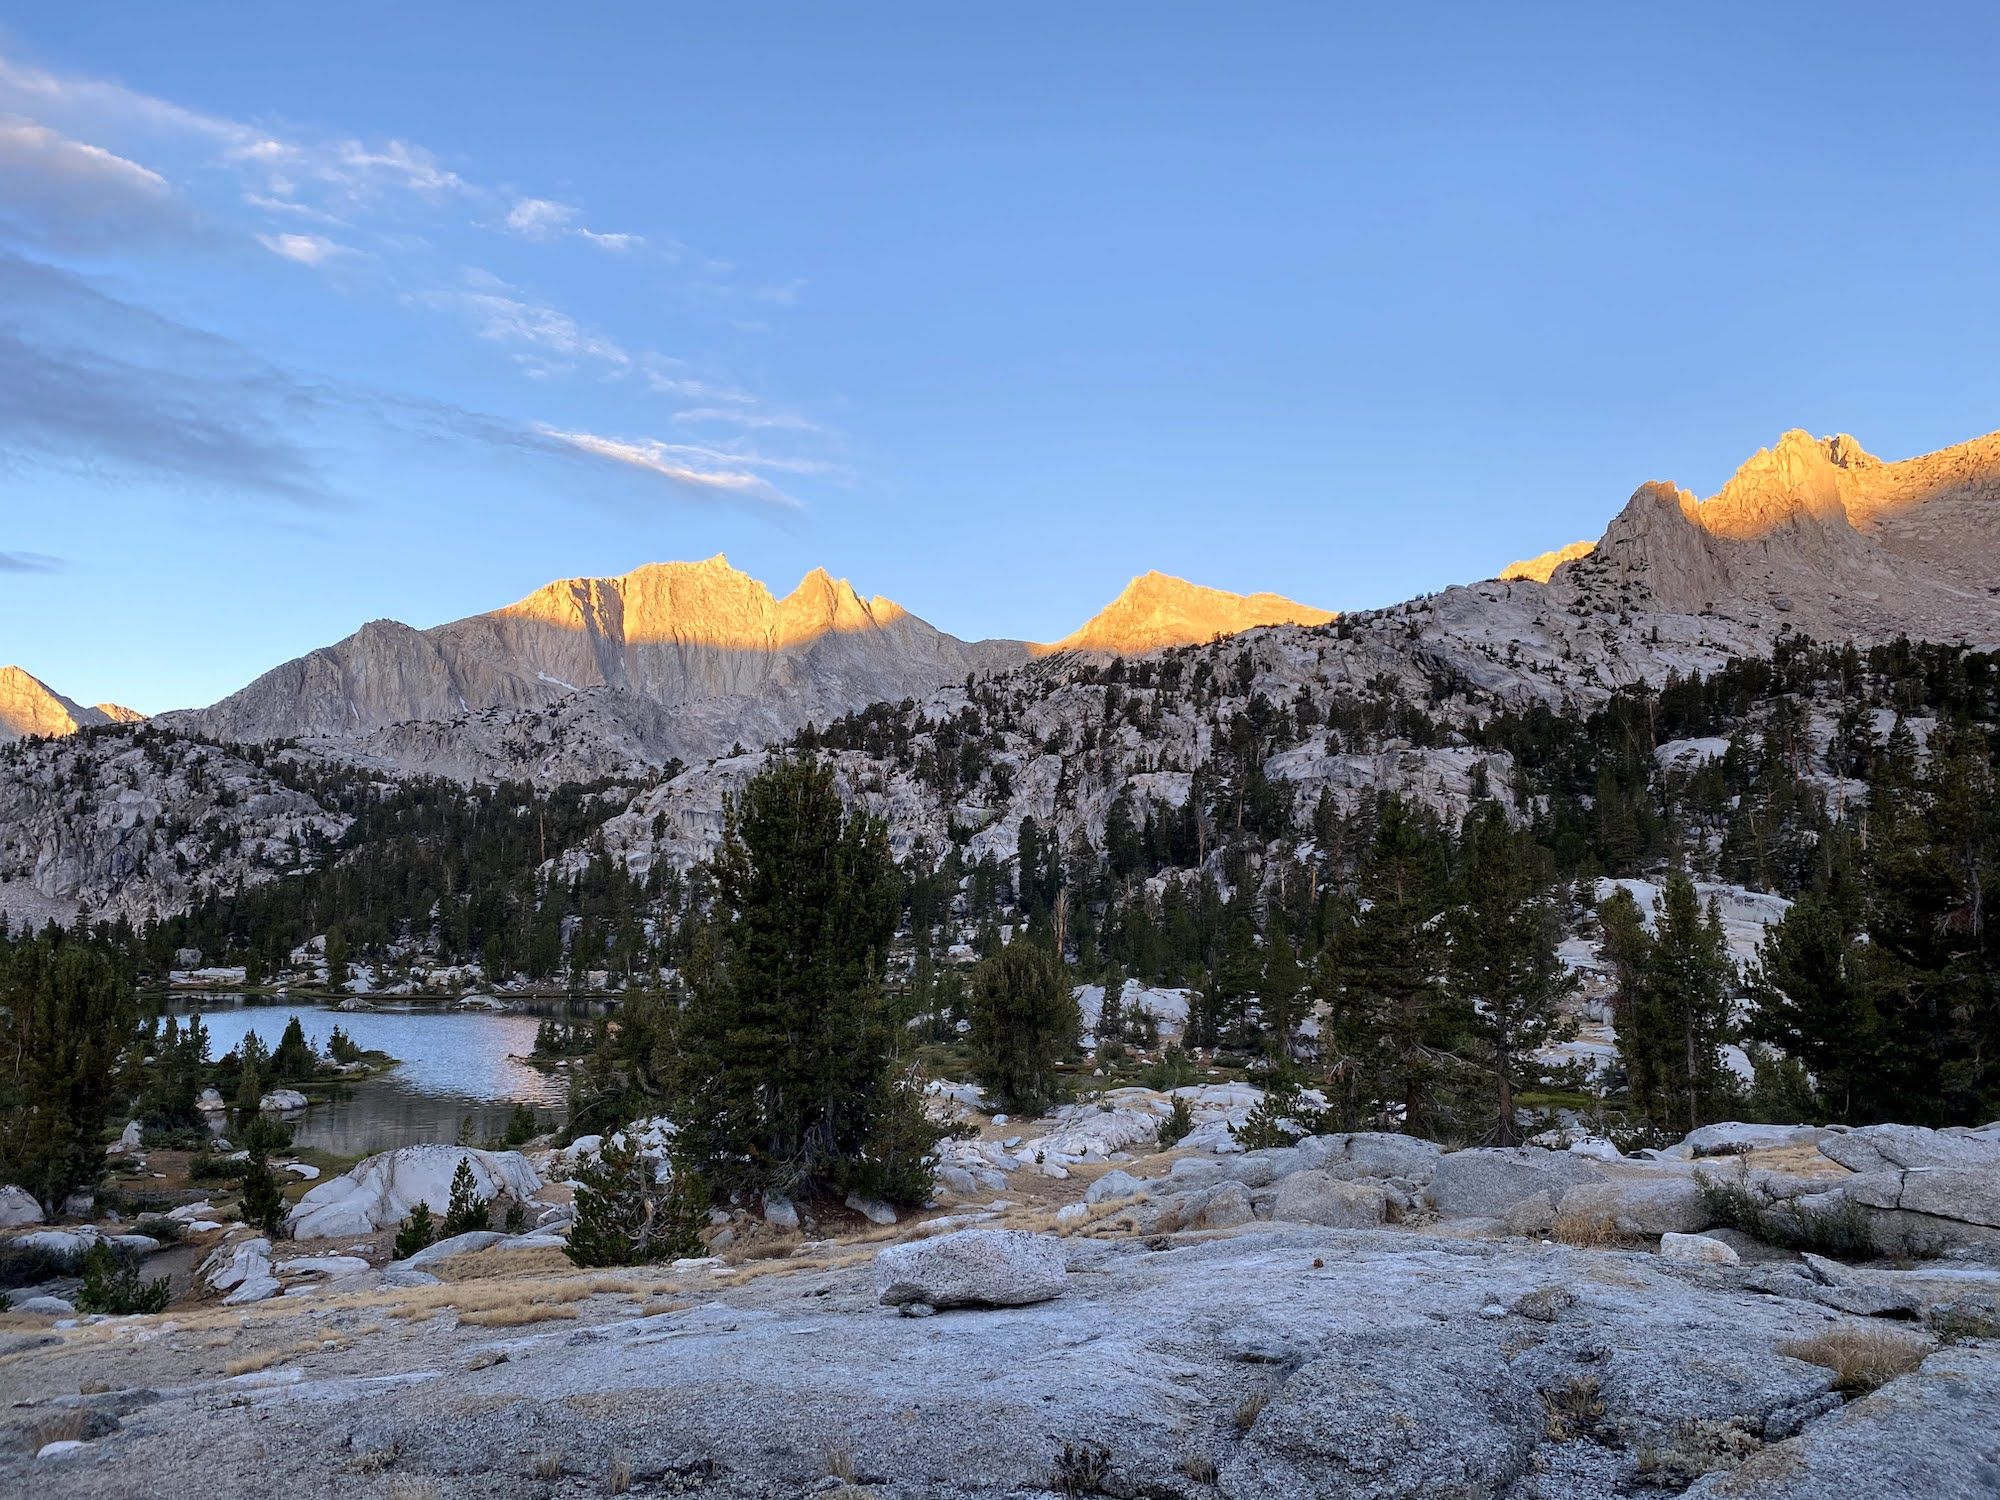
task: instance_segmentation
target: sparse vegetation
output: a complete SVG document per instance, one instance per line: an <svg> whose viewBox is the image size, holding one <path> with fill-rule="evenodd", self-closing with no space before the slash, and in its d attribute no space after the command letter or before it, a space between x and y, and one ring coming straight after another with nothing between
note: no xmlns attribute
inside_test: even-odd
<svg viewBox="0 0 2000 1500"><path fill-rule="evenodd" d="M1779 1344L1778 1353L1833 1371L1835 1389L1850 1397L1867 1394L1896 1378L1914 1371L1930 1351L1930 1344L1918 1335L1878 1324L1846 1324L1813 1337Z"/></svg>
<svg viewBox="0 0 2000 1500"><path fill-rule="evenodd" d="M1091 1442L1074 1443L1066 1441L1053 1462L1047 1487L1063 1496L1068 1497L1103 1494L1111 1473L1110 1452L1102 1445Z"/></svg>
<svg viewBox="0 0 2000 1500"><path fill-rule="evenodd" d="M1841 1260L1868 1260L1883 1253L1866 1208L1844 1197L1832 1208L1809 1207L1791 1201L1769 1201L1751 1186L1740 1160L1733 1175L1696 1172L1696 1182L1706 1208L1718 1226L1737 1229L1766 1243L1791 1251L1806 1251Z"/></svg>
<svg viewBox="0 0 2000 1500"><path fill-rule="evenodd" d="M82 1263L82 1284L74 1300L80 1312L119 1315L159 1313L165 1310L171 1298L170 1281L164 1276L147 1282L141 1276L137 1260L119 1255L107 1244L97 1243L85 1253Z"/></svg>
<svg viewBox="0 0 2000 1500"><path fill-rule="evenodd" d="M1596 1377L1578 1375L1562 1386L1543 1390L1540 1394L1544 1409L1544 1431L1548 1441L1559 1443L1594 1437L1607 1411L1607 1405Z"/></svg>
<svg viewBox="0 0 2000 1500"><path fill-rule="evenodd" d="M1160 1150L1172 1149L1188 1136L1196 1126L1192 1110L1185 1098L1176 1095L1171 1099L1169 1113L1159 1126L1157 1140Z"/></svg>

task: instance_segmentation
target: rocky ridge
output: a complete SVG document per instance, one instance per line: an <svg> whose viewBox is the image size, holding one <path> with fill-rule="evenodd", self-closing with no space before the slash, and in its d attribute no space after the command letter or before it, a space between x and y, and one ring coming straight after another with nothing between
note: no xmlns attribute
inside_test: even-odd
<svg viewBox="0 0 2000 1500"><path fill-rule="evenodd" d="M83 727L140 722L145 717L136 711L109 702L86 707L62 695L18 666L0 667L0 743L26 737L71 735Z"/></svg>

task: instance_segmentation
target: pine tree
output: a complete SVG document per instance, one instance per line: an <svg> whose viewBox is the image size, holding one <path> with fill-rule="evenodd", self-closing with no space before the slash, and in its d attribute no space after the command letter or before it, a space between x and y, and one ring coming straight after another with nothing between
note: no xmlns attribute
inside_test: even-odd
<svg viewBox="0 0 2000 1500"><path fill-rule="evenodd" d="M1434 1121L1438 1085L1453 1066L1449 1050L1454 1037L1449 998L1439 982L1443 957L1437 918L1443 907L1442 841L1403 798L1392 795L1381 800L1376 831L1358 878L1358 901L1343 932L1329 948L1321 989L1333 1003L1333 1024L1325 1037L1339 1049L1328 1061L1355 1104L1414 1133L1424 1133Z"/></svg>
<svg viewBox="0 0 2000 1500"><path fill-rule="evenodd" d="M996 955L982 961L973 972L969 1010L972 1072L1005 1111L1038 1114L1059 1098L1058 1064L1075 1046L1082 1022L1062 965L1049 950L1031 939L1017 938Z"/></svg>
<svg viewBox="0 0 2000 1500"><path fill-rule="evenodd" d="M573 1264L586 1267L634 1265L703 1255L705 1249L698 1235L707 1222L709 1198L705 1183L686 1160L678 1156L671 1162L667 1181L661 1182L654 1163L642 1156L635 1143L617 1135L605 1138L597 1158L576 1175L574 1217L564 1251Z"/></svg>
<svg viewBox="0 0 2000 1500"><path fill-rule="evenodd" d="M279 1080L288 1082L310 1080L317 1071L319 1060L304 1032L300 1018L295 1015L290 1017L282 1034L280 1043L270 1057L270 1074Z"/></svg>
<svg viewBox="0 0 2000 1500"><path fill-rule="evenodd" d="M136 1005L132 983L113 958L82 943L43 937L0 951L0 1056L7 1060L0 1084L0 1179L21 1185L54 1212L71 1193L97 1184L105 1159L100 1138L114 1096L118 1063L136 1035Z"/></svg>
<svg viewBox="0 0 2000 1500"><path fill-rule="evenodd" d="M1640 996L1636 1029L1642 1034L1657 1073L1649 1095L1640 1102L1655 1121L1673 1120L1690 1131L1712 1117L1729 1093L1729 1079L1719 1055L1730 1028L1729 995L1736 977L1721 929L1719 911L1712 900L1705 913L1691 879L1679 872L1670 876L1655 906L1655 927Z"/></svg>
<svg viewBox="0 0 2000 1500"><path fill-rule="evenodd" d="M262 1149L252 1148L241 1183L240 1214L243 1221L273 1236L281 1232L285 1210L281 1189Z"/></svg>
<svg viewBox="0 0 2000 1500"><path fill-rule="evenodd" d="M327 969L327 983L329 988L337 990L345 989L350 982L351 974L348 959L348 946L345 934L337 927L326 932L324 949Z"/></svg>
<svg viewBox="0 0 2000 1500"><path fill-rule="evenodd" d="M488 1203L480 1194L470 1157L461 1157L452 1178L448 1208L441 1232L443 1238L451 1238L462 1234L490 1230L490 1213Z"/></svg>
<svg viewBox="0 0 2000 1500"><path fill-rule="evenodd" d="M434 1242L437 1238L432 1212L427 1202L420 1200L412 1209L399 1228L394 1243L392 1258L398 1260L407 1259Z"/></svg>
<svg viewBox="0 0 2000 1500"><path fill-rule="evenodd" d="M922 1118L920 1096L896 1065L903 1029L883 987L883 963L900 911L898 880L880 821L844 812L831 770L803 757L774 761L731 800L711 873L714 885L713 958L691 967L691 992L684 1016L679 1118L689 1159L718 1192L805 1197L820 1192L857 1192L902 1203L921 1201L932 1185L928 1151L937 1134Z"/></svg>
<svg viewBox="0 0 2000 1500"><path fill-rule="evenodd" d="M1797 900L1781 921L1767 930L1749 987L1754 1006L1748 1029L1755 1038L1775 1045L1803 1063L1817 1082L1816 1095L1830 1118L1844 1123L1868 1123L1888 1116L1878 1112L1890 1103L1883 1091L1882 1050L1886 1042L1868 982L1866 947L1827 897L1810 892Z"/></svg>
<svg viewBox="0 0 2000 1500"><path fill-rule="evenodd" d="M1516 1144L1515 1095L1531 1071L1534 1052L1574 1034L1574 1023L1565 1016L1561 1002L1575 990L1575 979L1557 958L1556 938L1559 926L1526 842L1515 835L1498 803L1487 802L1467 819L1455 899L1447 919L1449 980L1490 1068L1495 1090L1497 1144Z"/></svg>

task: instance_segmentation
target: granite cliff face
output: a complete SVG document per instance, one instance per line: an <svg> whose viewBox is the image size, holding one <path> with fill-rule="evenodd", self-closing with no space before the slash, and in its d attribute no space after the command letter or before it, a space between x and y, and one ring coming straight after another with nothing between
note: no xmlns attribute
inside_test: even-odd
<svg viewBox="0 0 2000 1500"><path fill-rule="evenodd" d="M782 600L719 556L704 562L652 564L616 578L559 580L506 608L421 631L389 620L373 622L345 640L280 666L208 709L169 716L169 722L235 742L318 736L358 737L412 721L446 721L487 710L540 710L579 690L609 688L664 707L738 699L775 705L788 725L833 716L867 702L923 692L973 671L1000 670L1027 659L1024 644L1001 641L968 643L944 634L886 599L863 600L848 583L816 569Z"/></svg>
<svg viewBox="0 0 2000 1500"><path fill-rule="evenodd" d="M88 707L73 702L18 666L0 667L0 742L31 736L62 736L75 733L79 728L141 721L144 715L110 702Z"/></svg>
<svg viewBox="0 0 2000 1500"><path fill-rule="evenodd" d="M1568 609L1588 611L1618 601L1659 612L1705 616L1753 628L1785 626L1820 639L1878 640L1904 634L1929 640L2000 641L2000 432L1903 462L1882 462L1845 435L1817 439L1795 430L1747 461L1720 492L1704 502L1669 484L1642 485L1591 551L1546 579L1551 599Z"/></svg>

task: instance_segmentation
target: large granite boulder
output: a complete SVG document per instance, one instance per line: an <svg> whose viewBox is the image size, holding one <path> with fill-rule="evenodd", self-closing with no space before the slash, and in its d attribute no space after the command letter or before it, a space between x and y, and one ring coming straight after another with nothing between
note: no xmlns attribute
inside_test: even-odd
<svg viewBox="0 0 2000 1500"><path fill-rule="evenodd" d="M920 1241L890 1246L875 1258L875 1278L880 1302L897 1307L920 1305L932 1308L1023 1306L1059 1297L1064 1293L1068 1262L1061 1239L1009 1230L971 1229Z"/></svg>
<svg viewBox="0 0 2000 1500"><path fill-rule="evenodd" d="M452 1181L461 1161L470 1161L476 1194L488 1203L502 1194L524 1202L542 1187L541 1179L522 1155L515 1151L491 1152L457 1146L421 1145L399 1148L367 1158L342 1176L320 1183L306 1193L285 1219L291 1236L302 1239L361 1235L400 1224L420 1200L441 1215L449 1201Z"/></svg>
<svg viewBox="0 0 2000 1500"><path fill-rule="evenodd" d="M1698 1184L1689 1175L1674 1173L1666 1175L1638 1177L1621 1175L1602 1182L1587 1182L1571 1188L1561 1197L1554 1225L1560 1235L1566 1226L1604 1225L1619 1237L1628 1239L1651 1238L1666 1234L1694 1234L1713 1225L1714 1219Z"/></svg>
<svg viewBox="0 0 2000 1500"><path fill-rule="evenodd" d="M1372 1228L1381 1225L1387 1216L1386 1197L1380 1185L1345 1181L1323 1171L1309 1170L1288 1175L1279 1182L1271 1206L1272 1219L1337 1228Z"/></svg>
<svg viewBox="0 0 2000 1500"><path fill-rule="evenodd" d="M1601 1165L1587 1158L1530 1147L1467 1149L1440 1157L1424 1195L1440 1214L1450 1217L1502 1217L1517 1204L1545 1191L1558 1206L1573 1187L1606 1179Z"/></svg>
<svg viewBox="0 0 2000 1500"><path fill-rule="evenodd" d="M0 1186L0 1230L45 1222L41 1205L33 1195L18 1185Z"/></svg>

